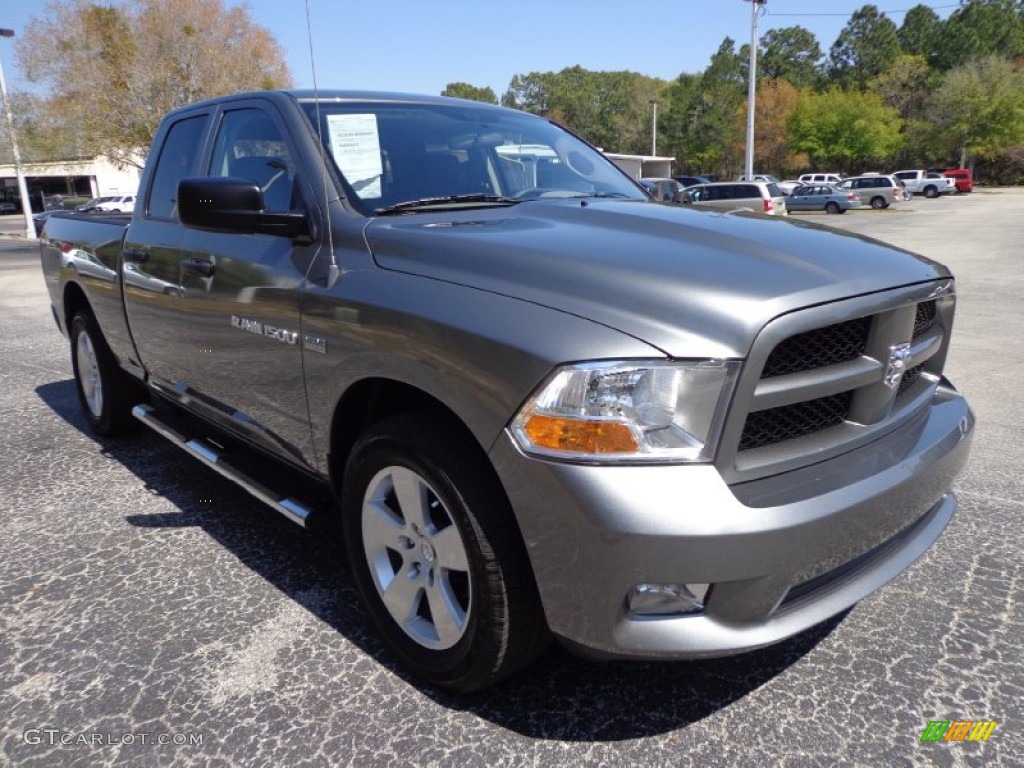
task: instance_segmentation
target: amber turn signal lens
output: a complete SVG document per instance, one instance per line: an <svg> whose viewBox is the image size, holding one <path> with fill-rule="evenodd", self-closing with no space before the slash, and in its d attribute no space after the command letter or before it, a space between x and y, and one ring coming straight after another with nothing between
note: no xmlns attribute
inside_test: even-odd
<svg viewBox="0 0 1024 768"><path fill-rule="evenodd" d="M534 414L529 417L524 426L524 431L534 445L552 450L579 453L599 454L606 453L635 453L639 447L631 431L625 424L611 421L590 421L556 417Z"/></svg>

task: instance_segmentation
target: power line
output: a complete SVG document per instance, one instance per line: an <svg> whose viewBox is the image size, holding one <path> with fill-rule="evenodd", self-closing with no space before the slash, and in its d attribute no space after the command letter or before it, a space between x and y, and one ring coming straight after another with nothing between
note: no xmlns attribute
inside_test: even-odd
<svg viewBox="0 0 1024 768"><path fill-rule="evenodd" d="M852 15L852 12L840 13L774 13L766 9L764 10L769 15L781 17L847 17ZM904 9L900 10L879 10L879 13L884 15L907 14L911 9ZM934 10L941 10L960 7L960 3L951 4L936 6L924 6Z"/></svg>

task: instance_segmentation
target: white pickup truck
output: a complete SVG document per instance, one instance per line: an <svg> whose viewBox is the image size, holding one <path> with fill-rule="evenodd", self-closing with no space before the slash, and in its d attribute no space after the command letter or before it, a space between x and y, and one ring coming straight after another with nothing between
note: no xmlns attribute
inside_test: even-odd
<svg viewBox="0 0 1024 768"><path fill-rule="evenodd" d="M943 194L953 194L957 192L954 179L947 177L940 173L930 172L923 170L902 170L891 174L902 180L907 191L913 194L922 194L928 198L935 198Z"/></svg>

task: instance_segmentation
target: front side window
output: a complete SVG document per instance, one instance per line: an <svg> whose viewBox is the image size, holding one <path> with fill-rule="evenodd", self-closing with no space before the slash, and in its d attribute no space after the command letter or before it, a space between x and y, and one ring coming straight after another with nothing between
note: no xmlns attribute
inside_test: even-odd
<svg viewBox="0 0 1024 768"><path fill-rule="evenodd" d="M245 108L226 112L221 122L212 155L209 173L213 176L241 178L256 183L262 191L265 211L284 212L292 209L293 175L289 153L283 136L268 113L261 109Z"/></svg>
<svg viewBox="0 0 1024 768"><path fill-rule="evenodd" d="M350 190L349 198L365 215L455 206L503 205L539 198L592 197L616 197L640 201L649 199L604 156L568 132L540 118L509 110L455 104L377 103L320 103L319 130L328 153ZM317 126L318 110L314 101L302 104L311 122Z"/></svg>
<svg viewBox="0 0 1024 768"><path fill-rule="evenodd" d="M147 213L150 217L161 219L177 219L176 199L178 182L185 177L195 175L207 122L207 115L200 115L178 121L171 126L164 140L155 169L148 200Z"/></svg>

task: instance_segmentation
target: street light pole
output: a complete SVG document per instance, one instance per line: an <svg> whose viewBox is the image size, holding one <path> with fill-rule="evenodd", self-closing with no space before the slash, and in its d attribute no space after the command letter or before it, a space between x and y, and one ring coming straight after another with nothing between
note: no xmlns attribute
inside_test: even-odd
<svg viewBox="0 0 1024 768"><path fill-rule="evenodd" d="M744 0L751 2L752 8L748 82L748 105L745 166L744 174L749 178L753 176L754 137L755 115L756 79L757 49L758 45L757 20L760 7L767 4L767 0Z"/></svg>
<svg viewBox="0 0 1024 768"><path fill-rule="evenodd" d="M8 132L11 143L14 163L25 223L25 237L33 241L36 237L31 211L31 205L24 176L22 171L19 151L2 65L0 61L0 92L2 96L3 108L5 113ZM0 37L13 37L15 33L12 29L0 28Z"/></svg>
<svg viewBox="0 0 1024 768"><path fill-rule="evenodd" d="M650 104L652 108L652 118L651 141L651 156L653 157L657 156L657 150L656 146L657 136L657 109L658 103L651 99Z"/></svg>

